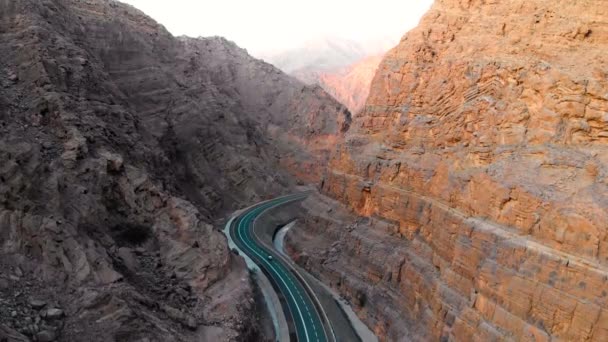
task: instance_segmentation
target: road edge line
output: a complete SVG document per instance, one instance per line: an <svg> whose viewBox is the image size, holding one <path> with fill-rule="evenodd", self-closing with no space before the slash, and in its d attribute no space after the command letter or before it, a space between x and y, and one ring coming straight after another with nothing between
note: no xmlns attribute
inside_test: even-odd
<svg viewBox="0 0 608 342"><path fill-rule="evenodd" d="M282 254L279 252L277 253L286 264L290 265L290 267L299 279L305 286L310 295L314 298L315 304L320 310L323 314L323 318L327 323L329 327L333 340L333 341L337 342L337 340L330 321L327 315L316 294L304 278L295 267L291 266L291 263L288 262ZM299 198L287 201L276 206L269 207L264 210L254 219L253 224L254 228L253 233L258 240L268 248L272 250L276 250L274 246L270 247L260 239L255 230L255 226L257 219L261 217L265 213L270 210L284 205L291 204L296 201L305 199L308 195L301 199Z"/></svg>
<svg viewBox="0 0 608 342"><path fill-rule="evenodd" d="M255 205L244 209L238 210L232 215L222 231L227 238L229 250L236 250L239 256L243 257L249 270L254 272L255 276L261 278L257 281L264 298L264 301L271 316L275 333L275 340L281 342L289 342L290 340L289 330L287 320L278 296L270 283L270 281L253 260L236 245L233 240L230 233L230 228L236 218L243 212L255 206ZM264 286L270 286L270 292ZM266 282L266 284L261 284L261 282Z"/></svg>

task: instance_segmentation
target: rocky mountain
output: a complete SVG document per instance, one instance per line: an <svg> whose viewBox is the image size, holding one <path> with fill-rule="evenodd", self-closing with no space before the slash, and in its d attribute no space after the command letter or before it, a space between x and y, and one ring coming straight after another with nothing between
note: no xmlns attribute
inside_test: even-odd
<svg viewBox="0 0 608 342"><path fill-rule="evenodd" d="M210 223L226 211L264 197L287 191L293 184L292 176L280 167L317 178L333 144L350 124L350 113L319 88L306 86L270 65L248 56L244 51L222 38L175 38L156 22L132 7L110 0L0 0L0 219L0 340L130 341L259 340L251 282L242 261L229 252L225 239Z"/></svg>
<svg viewBox="0 0 608 342"><path fill-rule="evenodd" d="M322 74L338 72L355 64L370 56L383 53L393 46L394 42L390 38L385 38L360 42L356 42L351 40L335 37L322 37L310 40L297 47L278 51L260 54L260 58L276 66L285 72L292 75L307 84L316 84Z"/></svg>
<svg viewBox="0 0 608 342"><path fill-rule="evenodd" d="M608 84L608 8L602 0L580 1L480 1L438 0L416 28L385 56L372 83L369 99L331 162L329 172L320 184L323 193L333 198L317 197L306 201L310 216L305 229L292 229L288 238L289 247L300 263L352 301L361 317L385 340L452 340L599 341L608 339Z"/></svg>
<svg viewBox="0 0 608 342"><path fill-rule="evenodd" d="M257 144L265 139L276 150L272 156L278 163L300 179L318 181L326 167L330 152L334 150L336 141L350 128L351 113L317 85L307 86L296 79L288 76L272 65L260 61L249 56L245 50L222 38L203 39L181 38L188 52L195 55L205 72L196 71L192 75L207 74L216 84L220 84L219 91L232 99L238 99L241 110L246 111L240 115L253 120L253 128L262 131L264 139L252 139L250 143ZM265 192L257 190L258 195ZM268 193L276 193L269 189Z"/></svg>
<svg viewBox="0 0 608 342"><path fill-rule="evenodd" d="M347 107L353 113L359 112L363 107L367 98L371 81L382 58L381 55L394 45L391 39L381 39L364 42L356 42L343 39L324 37L325 38L309 41L298 48L272 53L262 54L261 57L274 65L305 83L311 85L318 85Z"/></svg>
<svg viewBox="0 0 608 342"><path fill-rule="evenodd" d="M381 55L366 58L350 66L334 72L329 72L321 73L318 77L317 83L325 90L335 98L349 108L354 115L363 109L369 93L369 89L373 78L382 59Z"/></svg>

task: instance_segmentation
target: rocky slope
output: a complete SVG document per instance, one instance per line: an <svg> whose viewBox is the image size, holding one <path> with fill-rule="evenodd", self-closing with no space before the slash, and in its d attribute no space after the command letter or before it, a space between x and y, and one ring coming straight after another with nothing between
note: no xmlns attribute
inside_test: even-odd
<svg viewBox="0 0 608 342"><path fill-rule="evenodd" d="M50 341L56 339L70 341L146 340L163 341L258 339L251 286L244 264L228 251L225 238L208 223L229 208L284 191L292 184L291 177L278 167L281 163L295 169L305 163L313 175L327 155L325 140L334 139L349 127L350 113L321 90L305 86L267 64L254 60L225 39L177 39L139 10L110 0L0 0L0 223L0 339ZM283 147L295 151L282 161ZM307 159L313 152L317 159Z"/></svg>
<svg viewBox="0 0 608 342"><path fill-rule="evenodd" d="M373 78L382 59L382 55L378 55L365 58L346 68L333 72L326 72L319 75L317 82L320 86L335 98L349 108L352 114L356 114L362 110L369 94L369 89Z"/></svg>
<svg viewBox="0 0 608 342"><path fill-rule="evenodd" d="M340 147L320 188L341 203L319 198L306 203L315 217L308 220L307 230L292 230L291 249L307 268L336 287L358 306L359 314L386 340L552 340L600 341L608 339L608 181L608 10L603 1L484 1L438 0L416 29L405 35L400 44L385 56L374 79L364 111L356 117L346 142ZM345 208L366 218L354 218Z"/></svg>
<svg viewBox="0 0 608 342"><path fill-rule="evenodd" d="M288 76L275 67L250 57L245 50L222 38L217 37L204 39L181 38L189 55L195 55L198 63L196 72L186 71L195 75L203 74L209 76L214 83L220 84L219 91L232 99L238 99L240 110L245 111L242 115L253 121L254 127L264 135L263 139L257 138L254 143L266 141L276 150L272 156L280 164L300 179L318 181L325 170L330 152L334 150L336 143L350 127L352 114L317 85L307 86L296 79Z"/></svg>

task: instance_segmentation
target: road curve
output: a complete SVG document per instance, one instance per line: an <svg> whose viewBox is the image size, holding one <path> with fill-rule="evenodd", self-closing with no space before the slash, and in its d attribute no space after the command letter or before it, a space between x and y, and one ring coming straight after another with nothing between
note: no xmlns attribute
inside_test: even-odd
<svg viewBox="0 0 608 342"><path fill-rule="evenodd" d="M331 342L335 339L327 337L333 335L327 333L323 322L329 327L329 323L322 312L322 308L315 305L315 300L307 285L302 278L297 276L295 272L287 263L283 261L281 256L269 246L265 245L256 237L253 229L255 220L266 211L279 206L305 198L308 194L302 193L278 198L264 202L249 208L241 213L231 221L229 229L230 237L241 252L246 254L266 275L272 283L275 290L281 294L285 300L283 304L285 311L289 314L295 328L295 337L297 341L314 342Z"/></svg>

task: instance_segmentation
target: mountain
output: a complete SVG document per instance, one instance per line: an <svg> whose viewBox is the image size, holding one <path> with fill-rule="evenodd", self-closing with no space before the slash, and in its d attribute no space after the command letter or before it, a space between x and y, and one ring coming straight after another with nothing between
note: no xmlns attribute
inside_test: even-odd
<svg viewBox="0 0 608 342"><path fill-rule="evenodd" d="M350 66L334 72L327 72L319 74L317 82L320 86L335 98L349 108L352 114L356 114L362 110L366 102L372 80L382 59L381 55L366 58Z"/></svg>
<svg viewBox="0 0 608 342"><path fill-rule="evenodd" d="M262 53L259 57L291 75L308 84L313 84L317 83L320 75L326 72L333 72L341 70L361 61L367 57L383 53L393 46L395 42L391 39L387 38L382 38L360 42L356 42L348 39L333 37L321 37L319 38L310 40L297 47L276 51L269 53Z"/></svg>
<svg viewBox="0 0 608 342"><path fill-rule="evenodd" d="M0 340L75 340L98 341L123 340L182 341L215 340L260 340L253 286L243 261L228 250L226 239L211 223L230 210L288 190L296 183L291 173L307 175L311 179L319 178L333 144L350 127L350 113L319 87L307 86L270 65L253 58L232 43L222 38L177 38L137 9L112 0L0 0L0 217Z"/></svg>
<svg viewBox="0 0 608 342"><path fill-rule="evenodd" d="M349 299L359 315L384 340L453 340L600 341L608 339L608 280L608 195L608 10L603 1L472 1L438 0L416 28L403 37L399 45L386 54L373 80L365 107L354 119L351 129L330 162L330 170L320 184L324 196L311 197L305 204L309 210L306 221L288 234L289 249L300 264Z"/></svg>
<svg viewBox="0 0 608 342"><path fill-rule="evenodd" d="M358 42L332 37L322 37L305 43L298 47L259 55L265 60L287 73L307 84L313 85L317 84L347 107L352 113L356 113L362 109L368 94L371 81L383 54L394 45L394 41L388 37Z"/></svg>
<svg viewBox="0 0 608 342"><path fill-rule="evenodd" d="M256 146L265 142L275 150L270 156L271 165L276 162L299 179L318 181L335 146L335 141L349 129L351 120L351 113L317 85L308 86L282 72L274 66L253 58L245 50L222 38L217 37L204 39L181 38L190 57L195 56L198 63L195 68L183 73L193 76L192 83L197 84L202 74L219 84L218 91L233 101L238 100L239 115L250 120L251 128L259 130L263 136L251 138L250 143ZM258 189L252 193L260 194L277 193L271 189ZM259 173L256 177L263 178L274 173L271 169L264 175ZM222 132L226 127L219 127L217 131ZM252 155L238 153L248 158ZM245 160L248 164L254 158Z"/></svg>

